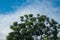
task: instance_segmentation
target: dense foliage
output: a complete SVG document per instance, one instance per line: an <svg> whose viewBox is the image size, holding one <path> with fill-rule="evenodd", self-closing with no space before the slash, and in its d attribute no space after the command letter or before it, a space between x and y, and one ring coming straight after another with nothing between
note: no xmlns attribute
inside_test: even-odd
<svg viewBox="0 0 60 40"><path fill-rule="evenodd" d="M13 31L9 33L9 34L6 39L7 40L33 40L35 39L31 36L38 35L36 36L41 36L40 39L43 40L41 39L46 40L57 40L57 32L58 34L57 27L60 25L53 19L49 19L49 17L47 17L44 15L37 14L37 16L33 16L33 14L28 14L30 15L25 15L20 17L20 19L21 23L16 22L12 23L14 24L9 27L13 30Z"/></svg>

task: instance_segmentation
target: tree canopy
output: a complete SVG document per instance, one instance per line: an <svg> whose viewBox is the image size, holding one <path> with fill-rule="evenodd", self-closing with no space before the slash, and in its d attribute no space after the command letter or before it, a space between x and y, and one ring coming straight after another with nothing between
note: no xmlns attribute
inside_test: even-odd
<svg viewBox="0 0 60 40"><path fill-rule="evenodd" d="M9 27L13 30L13 31L9 33L9 34L6 39L7 40L34 40L33 36L35 35L40 36L41 36L40 39L43 40L41 39L45 40L49 40L48 39L50 40L57 40L57 36L58 32L57 28L59 24L58 25L58 21L57 23L54 19L51 19L48 17L47 16L38 14L35 16L33 14L29 14L29 15L20 16L20 19L21 23L15 22L12 23L14 24ZM47 39L45 38L49 38Z"/></svg>

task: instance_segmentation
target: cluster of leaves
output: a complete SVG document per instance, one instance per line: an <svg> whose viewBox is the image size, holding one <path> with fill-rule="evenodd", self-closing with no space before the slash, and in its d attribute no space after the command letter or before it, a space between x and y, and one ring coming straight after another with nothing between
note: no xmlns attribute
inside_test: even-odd
<svg viewBox="0 0 60 40"><path fill-rule="evenodd" d="M49 19L49 17L47 17L44 15L37 14L36 18L35 16L34 18L33 14L28 14L30 15L25 15L20 17L20 19L21 23L16 22L12 23L14 24L9 27L14 31L12 32L10 32L6 39L7 40L33 40L35 39L31 36L38 35L36 36L41 36L41 39L43 34L47 35L47 37L48 37L52 40L57 40L57 36L58 30L57 32L58 23L52 19ZM43 37L43 39L44 39L44 38Z"/></svg>

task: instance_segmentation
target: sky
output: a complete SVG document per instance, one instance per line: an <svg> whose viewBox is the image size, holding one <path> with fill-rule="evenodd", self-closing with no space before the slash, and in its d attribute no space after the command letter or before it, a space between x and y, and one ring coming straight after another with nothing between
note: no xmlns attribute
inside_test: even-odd
<svg viewBox="0 0 60 40"><path fill-rule="evenodd" d="M6 36L7 36L10 31L11 33L10 25L12 25L14 21L17 21L19 24L20 19L19 21L19 17L25 14L30 14L31 13L35 15L38 14L45 15L52 19L54 19L58 22L60 23L60 0L0 0L0 40L6 40Z"/></svg>

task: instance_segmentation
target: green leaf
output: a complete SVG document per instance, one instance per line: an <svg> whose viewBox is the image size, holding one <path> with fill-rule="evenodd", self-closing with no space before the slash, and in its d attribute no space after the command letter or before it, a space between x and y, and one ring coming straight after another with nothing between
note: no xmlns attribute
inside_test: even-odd
<svg viewBox="0 0 60 40"><path fill-rule="evenodd" d="M29 17L33 17L33 14L29 14Z"/></svg>
<svg viewBox="0 0 60 40"><path fill-rule="evenodd" d="M19 24L16 22L14 22L13 25L16 26Z"/></svg>
<svg viewBox="0 0 60 40"><path fill-rule="evenodd" d="M37 14L38 18L40 15L41 14Z"/></svg>

